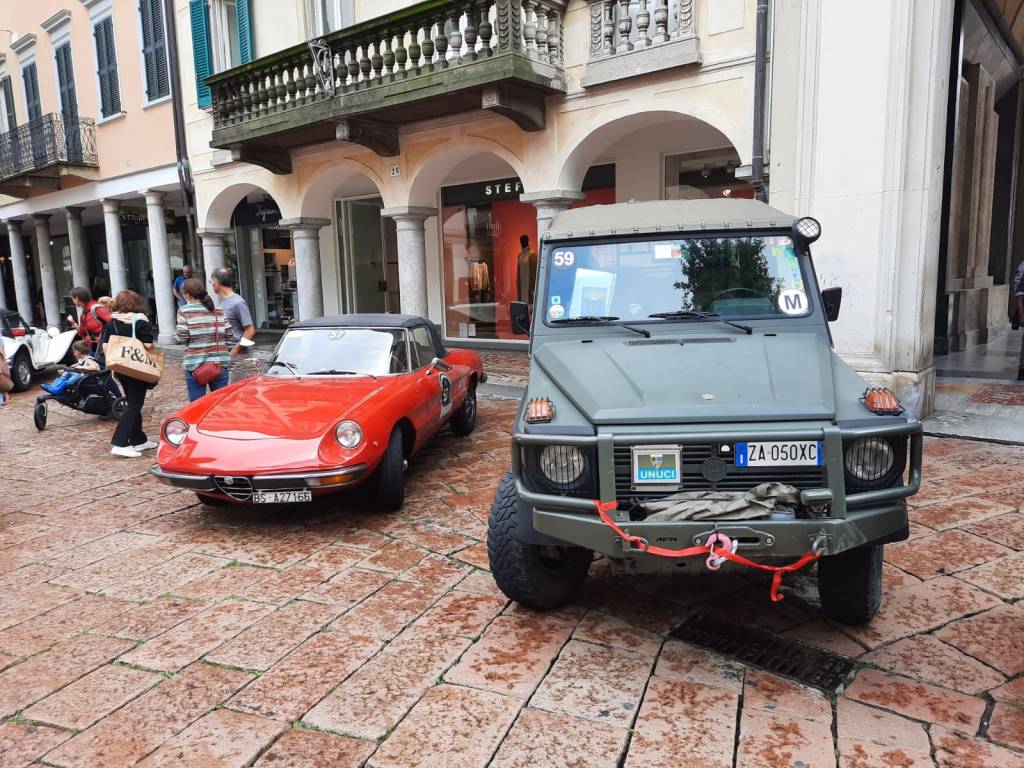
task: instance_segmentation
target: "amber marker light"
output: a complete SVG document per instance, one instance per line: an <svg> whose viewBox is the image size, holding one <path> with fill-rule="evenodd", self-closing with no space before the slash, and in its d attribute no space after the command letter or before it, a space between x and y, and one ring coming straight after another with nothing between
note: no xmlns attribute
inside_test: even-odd
<svg viewBox="0 0 1024 768"><path fill-rule="evenodd" d="M548 398L534 398L529 401L526 408L525 421L530 424L551 422L555 416L555 409L553 404Z"/></svg>
<svg viewBox="0 0 1024 768"><path fill-rule="evenodd" d="M351 473L347 474L330 475L321 477L309 478L306 485L313 487L321 487L343 485L355 480L355 475Z"/></svg>

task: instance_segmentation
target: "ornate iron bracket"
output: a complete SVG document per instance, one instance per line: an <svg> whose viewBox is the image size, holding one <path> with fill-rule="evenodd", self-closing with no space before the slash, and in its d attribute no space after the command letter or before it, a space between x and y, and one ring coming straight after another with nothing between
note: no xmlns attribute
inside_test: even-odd
<svg viewBox="0 0 1024 768"><path fill-rule="evenodd" d="M312 60L314 72L319 82L322 91L332 96L335 94L335 73L333 52L329 44L323 38L317 38L307 41Z"/></svg>

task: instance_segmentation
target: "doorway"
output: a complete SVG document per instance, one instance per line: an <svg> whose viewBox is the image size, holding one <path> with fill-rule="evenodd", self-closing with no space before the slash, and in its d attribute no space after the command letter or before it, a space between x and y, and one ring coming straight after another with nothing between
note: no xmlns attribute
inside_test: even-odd
<svg viewBox="0 0 1024 768"><path fill-rule="evenodd" d="M384 206L381 197L367 197L336 201L337 228L341 258L341 293L344 311L348 313L398 313L400 309L396 229L394 220L380 216Z"/></svg>

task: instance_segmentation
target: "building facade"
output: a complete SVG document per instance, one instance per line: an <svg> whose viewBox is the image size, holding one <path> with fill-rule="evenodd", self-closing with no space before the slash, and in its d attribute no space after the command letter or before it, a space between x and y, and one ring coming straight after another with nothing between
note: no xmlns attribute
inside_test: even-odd
<svg viewBox="0 0 1024 768"><path fill-rule="evenodd" d="M0 217L7 234L0 242L0 305L18 309L28 322L59 327L73 310L68 295L73 286L89 287L96 296L130 288L145 296L165 342L173 331L174 311L171 290L173 272L190 259L177 171L166 25L161 0L0 0L0 119Z"/></svg>
<svg viewBox="0 0 1024 768"><path fill-rule="evenodd" d="M556 212L575 205L719 194L752 195L751 187L733 172L751 160L755 5L753 0L653 0L647 3L505 0L495 2L401 3L289 0L177 0L177 17L183 65L188 51L197 71L182 76L199 225L206 267L230 261L262 328L282 327L298 316L345 311L405 311L429 315L452 343L524 346L526 338L511 332L508 303L531 295L539 235Z"/></svg>

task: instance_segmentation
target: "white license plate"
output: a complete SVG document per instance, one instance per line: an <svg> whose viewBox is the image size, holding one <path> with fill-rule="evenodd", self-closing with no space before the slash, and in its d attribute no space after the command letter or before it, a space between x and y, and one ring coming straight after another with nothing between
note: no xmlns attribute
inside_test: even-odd
<svg viewBox="0 0 1024 768"><path fill-rule="evenodd" d="M772 441L770 442L740 442L735 445L735 463L737 467L802 466L821 466L824 462L822 441Z"/></svg>
<svg viewBox="0 0 1024 768"><path fill-rule="evenodd" d="M310 490L300 490L298 491L254 491L253 496L253 503L261 504L284 503L308 502L312 500L312 495Z"/></svg>

